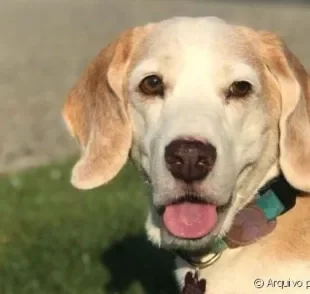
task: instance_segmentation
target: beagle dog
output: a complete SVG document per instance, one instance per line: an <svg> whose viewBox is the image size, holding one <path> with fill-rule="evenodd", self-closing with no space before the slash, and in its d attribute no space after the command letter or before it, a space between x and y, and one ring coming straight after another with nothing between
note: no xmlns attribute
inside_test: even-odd
<svg viewBox="0 0 310 294"><path fill-rule="evenodd" d="M107 183L116 176L129 157L135 162L148 181L151 189L146 230L150 241L160 247L176 252L176 276L180 286L180 293L236 294L269 293L310 293L310 199L308 195L310 191L310 80L307 71L281 39L273 33L230 24L216 17L193 18L187 17L177 17L127 30L100 52L67 97L63 110L63 116L71 135L77 139L82 150L80 158L73 168L71 182L78 189L91 189Z"/></svg>

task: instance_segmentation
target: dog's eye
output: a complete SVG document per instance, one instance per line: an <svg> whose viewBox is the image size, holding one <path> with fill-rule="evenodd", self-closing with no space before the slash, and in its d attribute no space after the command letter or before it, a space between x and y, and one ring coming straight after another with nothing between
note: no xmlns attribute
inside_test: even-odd
<svg viewBox="0 0 310 294"><path fill-rule="evenodd" d="M229 89L228 93L228 97L232 97L241 98L247 95L251 91L252 87L250 83L246 81L237 81L233 83L232 83Z"/></svg>
<svg viewBox="0 0 310 294"><path fill-rule="evenodd" d="M139 86L140 91L144 94L150 96L163 96L164 94L164 85L161 77L160 77L156 75L151 75L146 77L141 81L141 82Z"/></svg>

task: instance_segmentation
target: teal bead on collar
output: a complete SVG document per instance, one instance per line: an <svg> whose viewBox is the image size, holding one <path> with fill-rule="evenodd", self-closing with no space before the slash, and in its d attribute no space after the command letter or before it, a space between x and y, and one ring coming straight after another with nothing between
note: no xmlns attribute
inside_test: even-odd
<svg viewBox="0 0 310 294"><path fill-rule="evenodd" d="M272 220L274 219L283 213L286 209L284 205L272 189L268 189L263 195L259 195L255 202L255 203L263 212L267 220Z"/></svg>

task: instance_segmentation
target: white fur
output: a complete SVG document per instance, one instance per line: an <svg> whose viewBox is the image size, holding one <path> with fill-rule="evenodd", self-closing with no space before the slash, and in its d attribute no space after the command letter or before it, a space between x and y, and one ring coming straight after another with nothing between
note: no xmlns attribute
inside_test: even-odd
<svg viewBox="0 0 310 294"><path fill-rule="evenodd" d="M260 32L228 24L216 17L196 18L178 17L127 31L117 40L101 52L82 79L72 91L64 108L64 117L70 133L81 141L84 149L83 156L73 169L72 184L81 189L93 188L111 180L125 163L130 149L130 155L146 175L150 190L149 211L146 228L149 239L158 246L169 249L197 250L206 248L212 238L223 236L230 229L236 213L254 198L259 188L282 171L292 186L310 192L308 177L310 157L309 90L308 75L293 55L273 33ZM217 262L208 268L201 270L202 277L207 279L207 294L301 293L310 292L310 255L309 218L310 202L304 197L298 197L294 209L278 218L277 227L272 233L249 246L232 250L228 248ZM207 235L196 240L179 239L166 231L159 208L188 194L195 195L218 206L216 226ZM209 174L203 180L188 183L176 180L166 166L164 153L167 145L183 137L190 137L209 142L216 148L216 161ZM163 97L147 96L141 92L139 85L146 76L155 74L161 76L165 85ZM252 84L252 91L245 97L227 97L228 90L235 81L246 81ZM178 259L176 273L181 286L186 272L191 269L184 261ZM266 284L262 289L255 288L254 280L262 278ZM127 115L127 104L129 109L128 122Z"/></svg>
<svg viewBox="0 0 310 294"><path fill-rule="evenodd" d="M184 136L195 136L204 138L217 148L217 159L214 169L198 188L202 196L207 195L220 205L226 203L233 193L236 199L235 184L244 167L261 155L264 144L262 137L262 133L266 127L267 122L263 100L260 96L262 87L258 74L242 55L242 43L236 41L236 33L231 26L216 18L175 18L159 24L149 36L144 45L142 56L132 71L129 80L129 94L134 121L136 128L134 136L133 157L140 162L152 181L153 193L152 197L154 205L161 205L180 196L182 189L166 168L164 160L164 148L174 139ZM136 89L143 78L152 74L161 74L167 87L164 99L157 97L145 97ZM225 100L225 92L233 82L239 80L245 80L253 84L253 93L246 103ZM148 232L154 232L159 224L153 221L156 217L149 217L147 222ZM156 243L161 243L158 233L149 237ZM237 212L237 207L229 212L232 216ZM226 226L218 229L225 232ZM227 222L227 229L231 222Z"/></svg>
<svg viewBox="0 0 310 294"><path fill-rule="evenodd" d="M132 153L133 159L141 164L151 182L152 193L150 201L150 210L146 224L146 229L150 240L159 246L176 245L181 246L179 242L172 240L169 244L163 239L161 218L157 213L155 207L176 199L184 193L184 186L175 180L166 167L164 160L164 148L173 140L183 136L191 136L205 139L216 147L217 159L213 169L206 179L194 187L201 197L215 202L219 205L226 204L232 196L232 202L224 218L219 221L213 233L220 236L228 231L237 212L253 198L259 187L279 173L277 156L278 152L278 142L270 140L272 123L266 111L262 78L257 66L261 65L258 56L256 68L249 60L247 49L250 45L238 35L235 29L221 20L213 18L175 18L159 23L145 41L138 59L129 76L129 86L130 108L133 120L134 130ZM303 263L295 261L296 270L294 276L288 278L286 269L279 264L273 265L272 260L263 259L259 248L251 254L245 254L247 249L226 250L220 259L211 267L202 271L202 276L208 279L208 294L295 293L304 293L310 290L309 266ZM138 91L139 84L143 78L152 74L158 74L163 77L166 88L165 97L145 97ZM253 92L249 97L228 101L225 97L225 92L233 82L244 79L252 84ZM305 284L300 288L263 287L257 290L253 284L256 278L263 278L265 282L269 279L286 281L290 278L295 281L300 280ZM177 275L179 282L183 281L185 273L191 268L182 261L177 261ZM188 242L186 246L196 246L194 242Z"/></svg>

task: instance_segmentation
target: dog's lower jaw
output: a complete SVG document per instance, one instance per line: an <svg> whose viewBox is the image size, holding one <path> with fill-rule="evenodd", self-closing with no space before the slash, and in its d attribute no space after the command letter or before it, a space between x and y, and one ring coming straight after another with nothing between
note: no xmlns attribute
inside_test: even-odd
<svg viewBox="0 0 310 294"><path fill-rule="evenodd" d="M155 222L158 223L154 218L156 218L156 212L153 212L149 211L145 225L147 236L150 242L154 245L160 247L162 247L161 236L161 231L160 227L155 224Z"/></svg>
<svg viewBox="0 0 310 294"><path fill-rule="evenodd" d="M232 202L230 208L222 215L222 219L218 221L217 226L208 236L195 240L184 240L172 237L163 227L161 217L157 212L153 205L150 202L150 209L145 226L148 238L153 244L159 247L163 247L165 249L172 250L181 249L190 252L207 249L210 242L216 237L224 237L229 230L236 214L247 204L254 199L256 193L262 186L272 178L278 175L279 173L278 163L276 162L268 167L269 169L266 168L267 171L263 177L254 185L250 182L248 186L235 194L232 198ZM241 194L246 191L248 194Z"/></svg>

